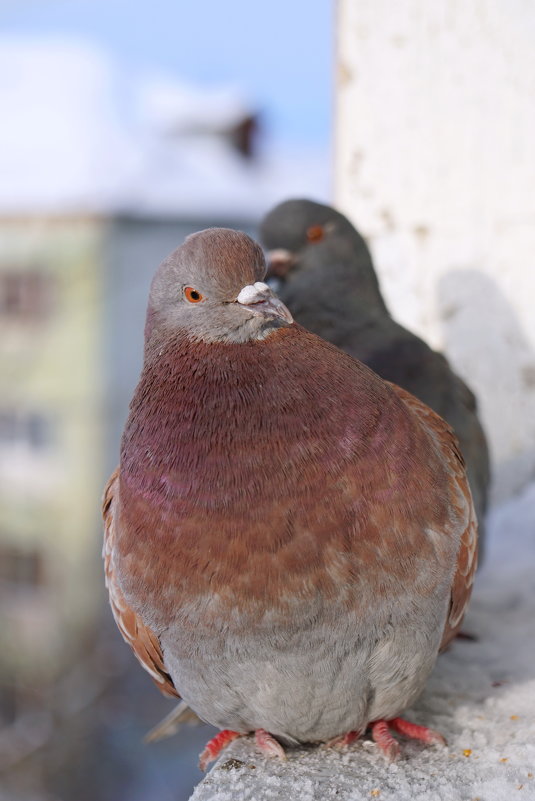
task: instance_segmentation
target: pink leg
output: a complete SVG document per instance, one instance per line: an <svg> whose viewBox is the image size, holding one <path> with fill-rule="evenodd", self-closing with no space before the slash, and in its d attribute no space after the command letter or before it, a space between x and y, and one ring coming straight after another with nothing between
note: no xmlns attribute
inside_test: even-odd
<svg viewBox="0 0 535 801"><path fill-rule="evenodd" d="M209 763L216 759L225 748L234 740L244 735L234 731L226 729L221 731L207 743L199 759L199 766L201 770L205 771ZM262 729L255 730L255 737L256 743L259 748L266 756L279 758L285 760L286 756L284 749L276 739L266 731Z"/></svg>
<svg viewBox="0 0 535 801"><path fill-rule="evenodd" d="M399 756L400 752L399 743L393 738L388 728L389 724L386 720L379 720L371 724L372 739L374 740L390 762L396 761Z"/></svg>
<svg viewBox="0 0 535 801"><path fill-rule="evenodd" d="M379 747L391 762L398 758L400 752L399 743L391 736L390 729L409 738L419 740L428 744L438 744L445 745L446 742L442 735L432 729L409 722L399 717L388 720L380 720L371 724L372 737Z"/></svg>
<svg viewBox="0 0 535 801"><path fill-rule="evenodd" d="M255 736L256 744L265 755L269 757L275 757L286 761L286 755L284 749L278 741L264 729L259 729L255 731Z"/></svg>
<svg viewBox="0 0 535 801"><path fill-rule="evenodd" d="M205 771L209 763L216 759L223 750L234 740L242 736L240 733L226 729L221 731L208 742L200 756L199 761L199 768L203 771Z"/></svg>
<svg viewBox="0 0 535 801"><path fill-rule="evenodd" d="M360 731L351 731L341 735L335 737L324 743L324 747L328 748L332 748L341 749L351 744L361 736L362 732Z"/></svg>
<svg viewBox="0 0 535 801"><path fill-rule="evenodd" d="M388 721L388 726L395 731L409 738L419 740L428 744L435 744L446 745L446 740L440 733L432 729L412 723L402 718L398 717Z"/></svg>

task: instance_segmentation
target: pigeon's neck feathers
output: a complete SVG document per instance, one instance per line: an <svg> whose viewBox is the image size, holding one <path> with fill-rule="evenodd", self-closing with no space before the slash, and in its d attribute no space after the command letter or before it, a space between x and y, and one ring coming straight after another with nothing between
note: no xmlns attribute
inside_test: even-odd
<svg viewBox="0 0 535 801"><path fill-rule="evenodd" d="M380 290L380 286L376 272L374 268L371 254L367 244L363 237L349 224L343 224L341 229L328 243L328 253L321 257L323 275L327 274L343 292L344 298L351 307L358 308L359 313L389 315L388 311ZM325 271L326 261L329 267Z"/></svg>
<svg viewBox="0 0 535 801"><path fill-rule="evenodd" d="M346 312L358 311L359 315L390 316L382 295L376 273L373 267L369 253L363 252L351 258L347 257L335 258L329 266L328 275L328 282L332 285L334 292L327 292L334 302L335 296L339 308ZM322 274L324 283L326 275L324 268Z"/></svg>
<svg viewBox="0 0 535 801"><path fill-rule="evenodd" d="M332 441L353 442L352 449L366 448L377 427L387 426L379 436L387 440L392 418L379 421L378 410L397 405L394 393L367 368L298 326L294 325L276 332L266 340L238 345L194 343L184 338L169 341L160 350L152 349L147 355L140 381L134 395L122 442L121 457L122 476L126 481L163 495L167 493L185 499L198 499L211 487L230 497L237 487L243 487L243 473L250 475L248 504L254 502L255 470L265 471L256 477L261 484L271 474L290 470L310 451L322 469L329 470L331 462L341 458ZM333 392L338 401L334 408L331 402Z"/></svg>

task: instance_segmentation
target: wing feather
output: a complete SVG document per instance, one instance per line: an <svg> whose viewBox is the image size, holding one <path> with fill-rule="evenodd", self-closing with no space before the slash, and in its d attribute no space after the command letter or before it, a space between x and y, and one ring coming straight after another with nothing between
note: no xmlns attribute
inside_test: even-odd
<svg viewBox="0 0 535 801"><path fill-rule="evenodd" d="M432 435L448 461L450 477L456 488L458 496L461 500L460 507L461 517L464 521L452 584L450 604L440 647L442 651L458 633L471 596L473 582L477 566L478 540L477 519L465 469L465 462L460 450L459 443L451 427L438 415L418 399L396 385L391 385L409 408L416 413L424 425Z"/></svg>
<svg viewBox="0 0 535 801"><path fill-rule="evenodd" d="M114 571L112 558L115 538L115 506L114 502L118 484L119 468L112 475L105 489L103 502L104 540L103 554L105 569L105 576L112 612L117 625L124 639L132 649L139 662L151 676L153 680L163 694L168 696L179 697L172 680L166 669L159 640L152 630L144 624L139 616L129 607L116 579Z"/></svg>

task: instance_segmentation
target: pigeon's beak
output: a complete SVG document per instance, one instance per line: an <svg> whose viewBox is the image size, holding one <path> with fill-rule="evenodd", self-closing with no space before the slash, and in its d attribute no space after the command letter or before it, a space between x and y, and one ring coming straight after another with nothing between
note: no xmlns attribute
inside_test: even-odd
<svg viewBox="0 0 535 801"><path fill-rule="evenodd" d="M293 323L293 317L287 308L282 302L272 291L268 285L262 282L255 282L255 284L243 286L235 301L253 313L271 319L280 318L288 324Z"/></svg>
<svg viewBox="0 0 535 801"><path fill-rule="evenodd" d="M266 262L267 260L268 270L267 274L268 278L275 277L283 279L296 262L296 257L291 251L281 248L271 250L267 253Z"/></svg>

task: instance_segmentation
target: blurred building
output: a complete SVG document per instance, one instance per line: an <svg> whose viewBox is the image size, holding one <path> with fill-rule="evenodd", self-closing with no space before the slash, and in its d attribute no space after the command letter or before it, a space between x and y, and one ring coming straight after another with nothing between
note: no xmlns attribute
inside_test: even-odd
<svg viewBox="0 0 535 801"><path fill-rule="evenodd" d="M118 633L113 632L110 646L101 626L105 598L99 553L101 546L100 498L106 478L117 462L120 434L141 365L144 315L150 281L157 264L192 231L219 224L253 232L255 221L269 206L291 193L322 195L327 182L302 159L270 153L264 144L261 121L255 108L231 88L201 90L158 77L127 79L99 52L77 43L5 39L0 48L0 70L14 79L0 84L3 121L0 137L0 765L13 773L12 798L41 798L40 788L66 786L67 797L90 798L113 798L113 779L91 769L106 731L122 724L138 734L137 745L109 744L130 783L148 784L139 757L132 763L142 728L156 722L145 710L142 724L133 719L132 704L125 704L125 679L119 694L108 688L125 653ZM79 768L67 781L61 766L75 759ZM122 707L123 712L110 720L105 708ZM104 695L108 700L103 710L94 700Z"/></svg>
<svg viewBox="0 0 535 801"><path fill-rule="evenodd" d="M95 567L97 511L95 505L102 473L103 411L104 386L101 375L102 331L102 231L94 220L73 217L69 219L58 217L0 219L0 367L2 390L0 397L0 592L2 599L0 618L0 665L4 716L17 717L20 689L46 685L76 648L75 632L82 632L95 613Z"/></svg>

